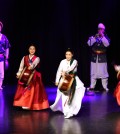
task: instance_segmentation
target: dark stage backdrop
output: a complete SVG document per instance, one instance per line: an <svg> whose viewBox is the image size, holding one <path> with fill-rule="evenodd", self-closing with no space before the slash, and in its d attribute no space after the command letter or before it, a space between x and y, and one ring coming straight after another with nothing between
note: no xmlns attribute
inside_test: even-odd
<svg viewBox="0 0 120 134"><path fill-rule="evenodd" d="M64 57L64 52L68 47L73 48L74 52L75 52L74 57L78 60L79 64L78 71L78 75L83 82L84 82L85 86L89 86L90 80L90 59L89 48L86 43L89 36L96 34L97 30L97 26L100 22L104 23L106 27L106 31L111 40L111 44L107 51L108 63L108 69L110 77L109 78L109 86L113 89L117 83L116 74L111 63L114 61L115 63L120 64L120 46L119 39L120 41L119 33L120 27L119 14L120 16L119 0L99 0L101 1L93 0L41 0L35 1L37 0L32 1L28 0L0 0L0 19L4 24L3 32L8 38L11 44L10 55L10 67L8 71L6 71L5 79L6 83L13 84L17 84L16 75L20 62L21 58L27 53L27 45L30 43L35 43L38 47L38 54L41 59L41 66L40 68L45 86L50 86L54 85L53 81L54 82L57 69L60 62Z"/></svg>

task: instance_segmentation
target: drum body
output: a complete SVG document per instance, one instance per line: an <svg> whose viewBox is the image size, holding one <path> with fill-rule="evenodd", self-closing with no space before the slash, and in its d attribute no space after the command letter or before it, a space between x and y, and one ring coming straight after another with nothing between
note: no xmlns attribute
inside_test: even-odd
<svg viewBox="0 0 120 134"><path fill-rule="evenodd" d="M58 89L63 93L66 95L69 95L70 89L74 80L74 74L69 74L65 75L63 78L62 76L59 82Z"/></svg>
<svg viewBox="0 0 120 134"><path fill-rule="evenodd" d="M25 67L22 72L19 78L19 81L25 85L28 86L30 83L33 77L33 75L35 71L36 70L29 70L27 69L29 68Z"/></svg>

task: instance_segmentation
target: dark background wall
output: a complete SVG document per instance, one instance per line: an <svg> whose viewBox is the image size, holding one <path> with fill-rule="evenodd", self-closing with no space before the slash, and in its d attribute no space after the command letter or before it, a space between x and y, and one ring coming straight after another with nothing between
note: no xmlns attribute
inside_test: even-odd
<svg viewBox="0 0 120 134"><path fill-rule="evenodd" d="M75 53L74 56L79 62L78 73L80 79L84 82L85 86L89 86L90 78L90 59L89 48L86 43L89 36L96 34L97 30L97 25L101 22L105 24L106 28L106 32L111 40L111 44L107 51L108 63L108 69L110 77L109 78L109 86L113 89L117 83L116 74L111 63L114 61L116 64L120 64L120 49L119 51L120 46L119 42L120 38L119 36L120 24L119 20L120 16L119 0L103 0L99 1L95 0L41 0L35 1L37 0L32 1L26 0L0 0L0 20L4 23L3 33L7 36L9 40L11 45L10 54L10 68L6 73L5 80L7 83L16 84L17 80L15 76L19 66L21 58L27 53L27 45L30 43L35 43L38 47L38 53L41 59L41 71L45 85L47 86L53 85L55 78L56 73L59 63L64 57L64 52L68 47L73 48Z"/></svg>

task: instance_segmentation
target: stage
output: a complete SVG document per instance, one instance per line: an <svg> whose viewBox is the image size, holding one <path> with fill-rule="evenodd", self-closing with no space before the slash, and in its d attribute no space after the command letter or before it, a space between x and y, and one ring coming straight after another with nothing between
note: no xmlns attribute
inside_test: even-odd
<svg viewBox="0 0 120 134"><path fill-rule="evenodd" d="M120 108L117 104L116 100L113 96L113 92L108 92L108 93L100 91L101 92L95 92L95 96L90 96L86 95L84 96L82 105L81 110L80 110L78 115L73 117L69 119L64 119L64 117L62 113L58 112L53 112L49 109L44 110L40 111L34 111L24 110L18 107L13 107L13 100L16 88L16 86L14 85L6 85L3 90L4 91L0 91L0 133L3 134L119 134L120 132ZM56 87L46 87L47 92L50 105L54 102L56 95Z"/></svg>

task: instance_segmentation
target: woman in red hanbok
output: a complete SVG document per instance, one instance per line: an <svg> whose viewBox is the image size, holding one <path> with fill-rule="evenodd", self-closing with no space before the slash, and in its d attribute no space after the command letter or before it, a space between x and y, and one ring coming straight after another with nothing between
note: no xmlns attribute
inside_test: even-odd
<svg viewBox="0 0 120 134"><path fill-rule="evenodd" d="M116 99L119 106L120 104L120 66L118 65L114 65L114 67L117 73L117 77L119 81L115 89L114 93L114 97L116 97Z"/></svg>
<svg viewBox="0 0 120 134"><path fill-rule="evenodd" d="M30 70L34 70L34 73L32 78L29 84L30 85L25 86L25 84L19 80L18 79L18 83L16 93L14 99L13 105L15 106L19 106L23 108L24 109L36 110L40 110L49 108L49 105L47 95L45 91L45 90L44 86L42 82L41 73L37 71L37 69L39 66L40 58L36 56L35 57L36 48L33 44L29 46L29 55L24 56L21 61L19 69L17 73L17 78L20 78L22 72L25 67L27 67L29 71Z"/></svg>

